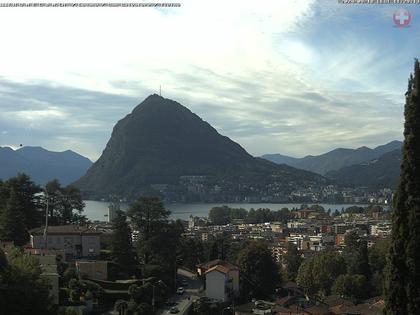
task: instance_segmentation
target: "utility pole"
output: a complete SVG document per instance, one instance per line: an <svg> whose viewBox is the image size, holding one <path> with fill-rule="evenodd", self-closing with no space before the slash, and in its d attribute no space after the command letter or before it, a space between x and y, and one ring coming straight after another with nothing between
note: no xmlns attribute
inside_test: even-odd
<svg viewBox="0 0 420 315"><path fill-rule="evenodd" d="M46 205L45 222L44 237L45 247L45 251L47 251L48 247L48 233L47 235L48 227L48 223L49 205L49 196L47 191L45 188L46 201Z"/></svg>
<svg viewBox="0 0 420 315"><path fill-rule="evenodd" d="M175 293L177 289L177 260L175 256L174 274L174 283Z"/></svg>
<svg viewBox="0 0 420 315"><path fill-rule="evenodd" d="M152 301L153 315L155 311L155 287L156 286L152 285Z"/></svg>
<svg viewBox="0 0 420 315"><path fill-rule="evenodd" d="M161 86L160 84L159 94L161 97Z"/></svg>

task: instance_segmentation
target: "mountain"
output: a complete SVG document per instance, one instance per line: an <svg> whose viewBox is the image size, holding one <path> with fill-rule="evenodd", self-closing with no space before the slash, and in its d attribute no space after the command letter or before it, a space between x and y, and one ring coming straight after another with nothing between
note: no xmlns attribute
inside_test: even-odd
<svg viewBox="0 0 420 315"><path fill-rule="evenodd" d="M372 160L366 163L344 167L337 171L331 171L326 174L327 177L345 186L350 187L364 186L369 188L372 190L376 190L382 188L395 188L400 174L401 153L401 149L397 149L386 153L377 159Z"/></svg>
<svg viewBox="0 0 420 315"><path fill-rule="evenodd" d="M300 159L298 158L288 156L280 154L266 154L261 157L262 158L277 164L285 164L291 166L292 166L297 163Z"/></svg>
<svg viewBox="0 0 420 315"><path fill-rule="evenodd" d="M90 160L70 150L62 152L57 152L49 151L41 147L33 147L27 146L16 150L6 147L0 147L0 178L4 180L14 176L20 173L25 173L30 176L33 181L39 184L44 184L49 181L57 178L62 184L66 185L81 177L92 164Z"/></svg>
<svg viewBox="0 0 420 315"><path fill-rule="evenodd" d="M197 190L197 194L208 186L220 185L223 193L233 192L238 184L256 181L255 185L272 177L280 178L285 187L291 182L306 181L320 182L326 180L321 176L284 165L280 166L265 160L251 156L241 146L225 136L220 135L213 127L181 104L154 94L148 97L129 114L115 125L110 139L100 158L92 166L82 178L75 183L87 196L104 197L110 194L117 194L128 197L136 196L157 186L166 188L168 184L176 196L181 194L180 181L185 180L198 183L192 189Z"/></svg>
<svg viewBox="0 0 420 315"><path fill-rule="evenodd" d="M308 156L301 158L292 158L274 154L266 155L262 157L273 162L278 163L278 162L287 164L293 167L303 169L323 175L331 171L340 169L344 167L367 162L378 158L384 154L393 150L400 149L402 145L402 141L393 141L391 142L377 147L373 149L364 146L357 149L351 149L339 148L317 156Z"/></svg>

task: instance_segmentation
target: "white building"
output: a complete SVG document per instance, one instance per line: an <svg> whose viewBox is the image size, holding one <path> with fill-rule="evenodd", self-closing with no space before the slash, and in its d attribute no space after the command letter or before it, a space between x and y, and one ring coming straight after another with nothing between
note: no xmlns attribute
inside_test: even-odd
<svg viewBox="0 0 420 315"><path fill-rule="evenodd" d="M383 222L373 225L371 225L370 229L370 233L371 235L385 237L390 235L391 233L392 224L389 222Z"/></svg>
<svg viewBox="0 0 420 315"><path fill-rule="evenodd" d="M239 297L239 271L238 267L225 261L219 260L215 260L209 262L205 264L199 265L199 274L204 275L205 277L205 293L207 298L215 299L224 302L232 300L235 297Z"/></svg>
<svg viewBox="0 0 420 315"><path fill-rule="evenodd" d="M108 222L111 223L117 216L117 211L121 210L120 209L119 206L113 205L115 204L110 204L108 207Z"/></svg>
<svg viewBox="0 0 420 315"><path fill-rule="evenodd" d="M89 257L93 258L100 255L100 236L102 233L84 226L72 225L67 225L65 226L49 226L46 237L44 235L44 229L43 227L30 230L30 240L32 248L37 249L43 249L64 250L66 258L70 258Z"/></svg>

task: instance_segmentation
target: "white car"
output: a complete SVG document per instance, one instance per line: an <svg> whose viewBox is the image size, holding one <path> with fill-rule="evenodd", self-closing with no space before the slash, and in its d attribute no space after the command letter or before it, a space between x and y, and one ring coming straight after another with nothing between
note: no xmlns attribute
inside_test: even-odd
<svg viewBox="0 0 420 315"><path fill-rule="evenodd" d="M176 294L182 295L185 291L183 287L179 287L176 291Z"/></svg>

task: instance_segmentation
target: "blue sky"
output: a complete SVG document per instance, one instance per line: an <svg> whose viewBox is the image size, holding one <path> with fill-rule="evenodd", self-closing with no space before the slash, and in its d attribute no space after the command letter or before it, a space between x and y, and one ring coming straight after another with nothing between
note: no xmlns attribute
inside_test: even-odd
<svg viewBox="0 0 420 315"><path fill-rule="evenodd" d="M2 41L0 52L0 146L37 145L56 151L71 149L95 160L100 156L115 124L151 93L157 92L162 84L162 95L180 102L214 126L219 132L238 142L251 154L280 153L295 156L322 153L337 147L376 146L402 137L404 94L414 58L420 56L420 5L344 5L328 0L317 1L307 0L284 1L266 0L262 6L255 1L181 0L181 8L154 9L140 8L0 8L0 30ZM411 11L412 20L408 28L396 28L391 16L399 7Z"/></svg>

